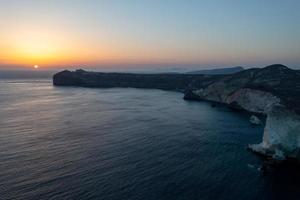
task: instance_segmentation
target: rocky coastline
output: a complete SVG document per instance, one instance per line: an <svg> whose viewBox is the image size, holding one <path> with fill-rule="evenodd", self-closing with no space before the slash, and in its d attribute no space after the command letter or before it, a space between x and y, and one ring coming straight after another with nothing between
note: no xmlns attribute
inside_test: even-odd
<svg viewBox="0 0 300 200"><path fill-rule="evenodd" d="M105 88L116 87L152 88L155 89L172 90L184 92L184 100L210 101L224 104L234 109L243 110L254 113L265 115L267 118L262 141L260 144L249 145L250 150L262 155L270 157L276 160L294 159L300 161L300 72L289 68L283 65L277 64L261 68L254 68L241 71L233 74L221 75L187 74L178 74L174 73L164 74L146 74L112 73L88 72L82 70L77 70L73 72L67 70L58 73L53 76L53 84L56 86L72 86Z"/></svg>

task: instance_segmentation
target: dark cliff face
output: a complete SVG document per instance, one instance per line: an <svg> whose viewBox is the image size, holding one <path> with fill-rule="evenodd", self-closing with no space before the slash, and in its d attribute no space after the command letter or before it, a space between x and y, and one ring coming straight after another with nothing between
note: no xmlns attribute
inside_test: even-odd
<svg viewBox="0 0 300 200"><path fill-rule="evenodd" d="M67 70L60 72L54 75L53 78L53 83L54 85L69 86L76 86L76 85L80 86L81 84L80 77L72 72Z"/></svg>
<svg viewBox="0 0 300 200"><path fill-rule="evenodd" d="M201 70L187 72L187 74L199 74L214 75L218 75L233 74L244 70L244 68L239 66L238 67L222 68L217 69Z"/></svg>
<svg viewBox="0 0 300 200"><path fill-rule="evenodd" d="M261 70L256 73L254 78L249 85L249 87L257 88L268 91L281 98L284 104L291 108L298 109L296 110L300 111L300 74L295 70L290 69L282 65L273 65L265 68Z"/></svg>
<svg viewBox="0 0 300 200"><path fill-rule="evenodd" d="M105 88L116 87L124 87L145 88L149 88L171 90L176 90L183 91L187 89L191 89L195 87L203 87L214 82L222 76L193 75L191 74L144 74L122 73L109 73L91 72L87 72L83 70L76 70L75 72L67 71L63 71L58 73L53 76L53 84L59 86L70 86L93 87Z"/></svg>

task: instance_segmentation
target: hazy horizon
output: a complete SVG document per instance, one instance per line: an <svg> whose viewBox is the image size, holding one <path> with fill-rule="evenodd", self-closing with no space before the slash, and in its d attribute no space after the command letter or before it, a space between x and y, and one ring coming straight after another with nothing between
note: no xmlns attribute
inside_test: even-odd
<svg viewBox="0 0 300 200"><path fill-rule="evenodd" d="M240 2L207 0L195 1L168 0L164 1L128 1L114 0L110 1L80 0L69 1L65 0L40 1L34 0L21 1L13 0L8 1L0 0L0 24L3 28L0 35L0 69L9 68L31 69L34 65L39 65L41 69L63 69L73 66L86 66L100 70L123 69L133 66L137 68L180 67L216 68L233 66L262 67L276 63L281 63L290 67L300 69L300 33L299 14L300 2L295 0L280 1L268 0L238 1Z"/></svg>
<svg viewBox="0 0 300 200"><path fill-rule="evenodd" d="M37 70L30 66L4 66L0 67L0 71L27 71L56 72L64 70L69 70L73 71L78 69L82 69L87 71L104 72L147 72L152 73L175 72L182 73L195 71L202 70L208 70L223 69L230 68L241 67L245 69L258 68L263 68L272 65L281 64L286 66L291 69L298 70L300 69L300 66L288 66L284 64L280 63L272 63L267 65L253 66L244 66L240 65L232 66L217 66L185 65L130 65L126 64L122 65L110 65L102 66L104 65L97 66L79 65L67 66L69 65L63 66L55 66L41 67Z"/></svg>

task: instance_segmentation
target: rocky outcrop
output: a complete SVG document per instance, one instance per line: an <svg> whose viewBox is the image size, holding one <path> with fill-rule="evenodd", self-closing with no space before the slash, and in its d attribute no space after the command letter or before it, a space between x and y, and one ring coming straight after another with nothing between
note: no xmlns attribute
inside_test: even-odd
<svg viewBox="0 0 300 200"><path fill-rule="evenodd" d="M285 106L289 109L300 113L300 74L297 70L293 70L281 65L273 65L260 69L250 69L234 74L225 76L210 84L204 87L197 87L186 92L186 96L185 99L202 100L206 100L218 102L239 107L248 111L266 114L272 107L272 106L281 104Z"/></svg>
<svg viewBox="0 0 300 200"><path fill-rule="evenodd" d="M287 158L295 158L300 161L299 151L300 145L300 75L298 71L290 69L282 65L273 65L262 69L252 69L221 78L208 86L191 90L186 93L185 99L202 100L207 100L226 104L236 109L241 109L252 112L267 115L267 120L263 136L263 143L249 146L252 151L281 160Z"/></svg>
<svg viewBox="0 0 300 200"><path fill-rule="evenodd" d="M226 104L235 108L241 109L256 113L267 114L268 111L271 110L273 105L279 105L280 99L272 94L273 93L247 88L243 88L235 90L229 89L228 90L224 87L217 88L210 89L212 88L200 89L190 91L189 90L190 94L185 94L190 97L185 97L185 99L193 98L200 100L207 100Z"/></svg>
<svg viewBox="0 0 300 200"><path fill-rule="evenodd" d="M271 110L273 106L278 105L279 105L280 101L280 99L272 94L273 93L263 91L246 88L244 88L236 91L227 97L226 102L227 104L231 104L235 102L241 107L246 110L252 112L266 114L270 110Z"/></svg>
<svg viewBox="0 0 300 200"><path fill-rule="evenodd" d="M262 123L262 122L257 116L253 115L249 118L250 123L254 125L261 125Z"/></svg>
<svg viewBox="0 0 300 200"><path fill-rule="evenodd" d="M286 158L292 158L300 160L300 116L297 114L289 110L282 106L275 106L268 114L266 125L264 131L263 139L262 143L254 145L249 145L250 149L255 152L263 155L270 156L277 160L282 160Z"/></svg>

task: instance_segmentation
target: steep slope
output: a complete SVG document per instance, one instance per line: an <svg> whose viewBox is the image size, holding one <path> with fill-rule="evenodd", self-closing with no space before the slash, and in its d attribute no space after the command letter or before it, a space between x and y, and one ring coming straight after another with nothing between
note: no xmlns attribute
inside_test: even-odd
<svg viewBox="0 0 300 200"><path fill-rule="evenodd" d="M222 68L216 69L200 70L187 72L187 74L203 74L210 75L227 74L233 74L244 70L244 68L242 67L231 67L229 68Z"/></svg>
<svg viewBox="0 0 300 200"><path fill-rule="evenodd" d="M260 91L257 93L264 93L273 96L280 99L280 103L284 105L288 108L297 112L300 112L300 74L295 70L290 69L285 66L277 64L278 65L272 65L261 69L257 68L247 70L223 77L206 87L202 87L192 90L187 91L185 98L188 99L208 100L230 104L238 106L243 108L243 104L242 99L236 99L241 96L236 94L242 93L246 95L251 91ZM253 112L264 113L264 109L261 111L258 110Z"/></svg>

